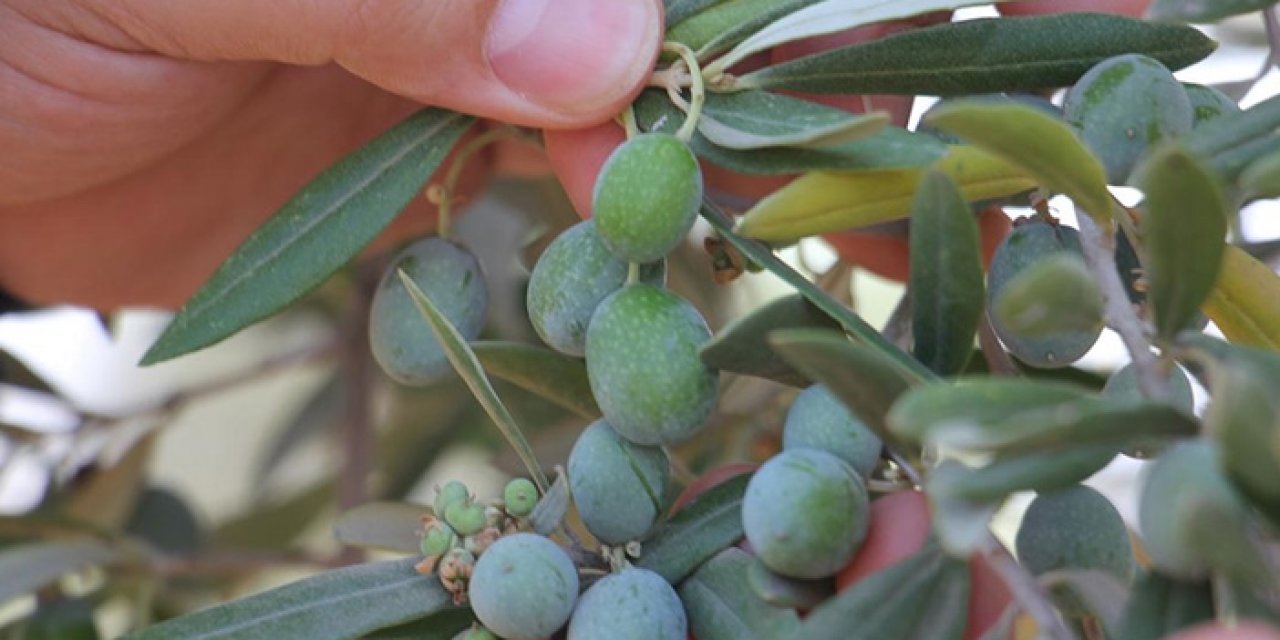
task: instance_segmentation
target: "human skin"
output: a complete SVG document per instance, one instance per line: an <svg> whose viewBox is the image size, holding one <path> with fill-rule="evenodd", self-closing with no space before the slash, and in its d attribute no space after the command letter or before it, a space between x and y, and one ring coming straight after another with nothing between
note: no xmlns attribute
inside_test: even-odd
<svg viewBox="0 0 1280 640"><path fill-rule="evenodd" d="M645 84L661 43L661 0L608 3L584 0L286 0L264 3L247 0L0 0L0 150L0 287L34 304L72 303L107 310L125 306L178 307L246 237L313 176L425 103L544 130L550 164L579 207L587 203L596 172L622 135L609 121ZM463 192L476 189L495 171L537 172L543 159L519 148L501 147L483 155L464 179ZM419 198L375 245L375 249L434 227L432 207ZM708 187L748 193L779 184L730 175ZM832 44L830 39L785 47L772 55L787 57ZM883 103L901 120L906 103ZM834 38L873 37L866 31ZM862 99L844 99L857 110Z"/></svg>

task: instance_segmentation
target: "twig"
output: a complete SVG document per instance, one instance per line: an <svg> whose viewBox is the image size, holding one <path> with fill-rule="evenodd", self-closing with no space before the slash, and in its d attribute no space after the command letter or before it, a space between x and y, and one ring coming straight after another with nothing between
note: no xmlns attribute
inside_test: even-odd
<svg viewBox="0 0 1280 640"><path fill-rule="evenodd" d="M1168 396L1168 384L1160 373L1157 359L1151 350L1143 324L1133 309L1114 263L1115 239L1113 234L1101 228L1087 215L1078 215L1082 248L1089 268L1100 288L1104 301L1107 325L1118 333L1131 357L1138 375L1139 387L1147 398L1162 398Z"/></svg>
<svg viewBox="0 0 1280 640"><path fill-rule="evenodd" d="M1022 567L1013 560L994 537L988 534L988 538L982 549L982 553L988 563L1000 576L1018 603L1035 621L1041 633L1054 640L1076 640L1074 635L1064 624L1033 577Z"/></svg>

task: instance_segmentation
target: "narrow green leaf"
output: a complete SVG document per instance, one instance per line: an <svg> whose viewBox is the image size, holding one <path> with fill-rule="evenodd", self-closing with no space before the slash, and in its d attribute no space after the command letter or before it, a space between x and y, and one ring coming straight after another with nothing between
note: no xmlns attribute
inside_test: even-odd
<svg viewBox="0 0 1280 640"><path fill-rule="evenodd" d="M905 218L909 215L925 170L921 167L897 169L868 169L834 172L811 172L800 177L761 200L744 215L738 226L739 233L772 242L789 242L810 236L862 227ZM954 145L932 167L951 178L959 188L965 201L974 202L1001 198L1031 190L1038 184L1022 170L977 148L965 145Z"/></svg>
<svg viewBox="0 0 1280 640"><path fill-rule="evenodd" d="M743 537L741 505L751 474L742 474L726 481L701 494L660 527L643 543L641 556L636 565L656 572L673 584L679 584L705 562Z"/></svg>
<svg viewBox="0 0 1280 640"><path fill-rule="evenodd" d="M945 556L936 544L926 544L922 550L909 558L862 580L812 611L805 620L797 637L809 640L882 640L888 638L899 640L958 640L963 637L967 619L967 607L971 585L967 563Z"/></svg>
<svg viewBox="0 0 1280 640"><path fill-rule="evenodd" d="M1208 582L1196 582L1172 579L1156 573L1145 573L1136 579L1124 612L1117 637L1129 640L1160 640L1180 630L1214 618L1215 613L1212 588Z"/></svg>
<svg viewBox="0 0 1280 640"><path fill-rule="evenodd" d="M1089 390L1072 384L1017 378L975 376L960 379L951 383L927 385L910 390L895 403L887 418L890 429L897 437L922 444L934 429L949 423L982 424L1001 420L1021 413L1089 397Z"/></svg>
<svg viewBox="0 0 1280 640"><path fill-rule="evenodd" d="M548 489L549 483L531 447L520 428L493 388L476 356L467 342L406 273L399 271L400 279L439 342L445 347L445 353L463 380L525 465L538 488L544 492Z"/></svg>
<svg viewBox="0 0 1280 640"><path fill-rule="evenodd" d="M832 596L837 586L829 579L820 579L812 580L792 578L775 573L758 559L753 559L748 566L746 578L751 590L762 600L776 606L805 610L813 609Z"/></svg>
<svg viewBox="0 0 1280 640"><path fill-rule="evenodd" d="M1194 157L1178 145L1168 145L1154 152L1137 168L1135 184L1145 193L1146 215L1143 221L1143 234L1147 257L1146 276L1148 283L1147 297L1151 306L1158 335L1169 340L1195 320L1201 305L1213 290L1222 265L1229 210L1229 205L1218 179Z"/></svg>
<svg viewBox="0 0 1280 640"><path fill-rule="evenodd" d="M887 427L886 416L896 399L911 387L912 380L901 368L872 349L852 343L843 333L820 329L792 329L773 332L769 337L769 343L780 356L814 380L824 385L881 438L892 449L903 451L899 440Z"/></svg>
<svg viewBox="0 0 1280 640"><path fill-rule="evenodd" d="M766 378L795 387L806 387L812 382L776 354L767 344L767 335L774 330L788 328L816 328L839 329L840 325L798 293L777 299L735 320L723 328L709 341L700 348L699 356L706 365L715 369Z"/></svg>
<svg viewBox="0 0 1280 640"><path fill-rule="evenodd" d="M692 150L699 156L715 164L739 172L757 175L775 175L796 173L817 169L846 170L876 168L899 168L927 166L946 154L946 146L931 136L913 133L897 127L885 127L880 132L865 139L818 148L785 147L751 150L736 150L717 146L697 131L689 142ZM648 90L640 95L634 104L637 120L642 130L675 133L684 119L684 113L674 106L662 91Z"/></svg>
<svg viewBox="0 0 1280 640"><path fill-rule="evenodd" d="M418 112L319 175L241 245L187 303L142 360L143 366L162 362L211 345L260 320L274 314L316 286L351 259L381 231L411 201L474 119L454 112L431 108Z"/></svg>
<svg viewBox="0 0 1280 640"><path fill-rule="evenodd" d="M1238 179L1238 184L1242 192L1247 199L1260 199L1280 197L1280 153L1271 153L1250 164L1241 174Z"/></svg>
<svg viewBox="0 0 1280 640"><path fill-rule="evenodd" d="M473 614L468 608L458 608L441 611L418 620L399 625L383 628L363 636L363 640L453 640L458 633L471 626L475 619Z"/></svg>
<svg viewBox="0 0 1280 640"><path fill-rule="evenodd" d="M94 539L73 540L20 544L5 547L0 553L0 602L7 602L15 598L32 593L67 574L89 566L109 563L120 558L119 551L105 542Z"/></svg>
<svg viewBox="0 0 1280 640"><path fill-rule="evenodd" d="M1275 131L1280 125L1280 96L1274 96L1240 112L1224 114L1215 119L1201 123L1183 139L1187 149L1203 158L1216 156L1236 147L1258 140Z"/></svg>
<svg viewBox="0 0 1280 640"><path fill-rule="evenodd" d="M721 3L727 0L665 0L665 21L668 31L676 25L689 18Z"/></svg>
<svg viewBox="0 0 1280 640"><path fill-rule="evenodd" d="M696 51L700 59L705 59L710 55L728 49L762 27L805 6L812 4L818 0L728 0L711 7L669 29L667 39L685 44Z"/></svg>
<svg viewBox="0 0 1280 640"><path fill-rule="evenodd" d="M708 67L707 74L711 77L730 68L747 57L788 42L844 31L870 24L907 18L931 12L956 9L965 6L989 3L980 0L827 0L801 9L773 22L739 43Z"/></svg>
<svg viewBox="0 0 1280 640"><path fill-rule="evenodd" d="M915 357L940 376L949 376L961 372L972 353L974 339L982 313L985 294L978 228L974 215L959 188L946 174L933 169L924 175L917 190L911 215L909 290L911 294L912 322Z"/></svg>
<svg viewBox="0 0 1280 640"><path fill-rule="evenodd" d="M733 221L715 206L704 200L701 215L719 235L749 259L777 276L838 323L857 340L883 355L903 369L912 380L921 381L935 378L933 373L886 339L857 315L827 294L776 256L763 244L745 239L733 232Z"/></svg>
<svg viewBox="0 0 1280 640"><path fill-rule="evenodd" d="M994 102L970 99L954 101L931 110L927 124L954 134L1022 168L1035 177L1049 190L1068 194L1089 215L1109 225L1112 204L1103 167L1075 132L1068 125L1036 108L1012 102Z"/></svg>
<svg viewBox="0 0 1280 640"><path fill-rule="evenodd" d="M1227 149L1217 154L1206 158L1197 154L1197 157L1202 157L1212 171L1226 184L1239 184L1245 171L1249 169L1254 163L1266 157L1280 152L1280 135L1272 133Z"/></svg>
<svg viewBox="0 0 1280 640"><path fill-rule="evenodd" d="M1101 625L1103 630L1108 638L1119 638L1124 636L1117 635L1129 596L1129 582L1122 583L1114 574L1099 570L1060 569L1042 574L1037 579L1041 586L1054 591L1068 591Z"/></svg>
<svg viewBox="0 0 1280 640"><path fill-rule="evenodd" d="M535 532L545 536L551 535L554 531L560 527L568 511L570 495L566 474L559 473L554 483L540 497L529 517L530 522Z"/></svg>
<svg viewBox="0 0 1280 640"><path fill-rule="evenodd" d="M879 40L826 51L755 71L736 79L735 89L786 89L816 93L860 94L865 93L963 95L1054 88L1072 84L1094 65L1117 54L1140 53L1156 59L1175 71L1207 57L1217 45L1197 30L1188 26L1151 24L1134 19L1094 13L1064 13L1050 16L969 20L905 32Z"/></svg>
<svg viewBox="0 0 1280 640"><path fill-rule="evenodd" d="M1092 274L1079 256L1071 252L1060 252L1055 255L1040 258L1004 284L996 297L992 312L1002 328L1019 337L1042 338L1074 332L1099 332L1103 326L1104 303L1101 292Z"/></svg>
<svg viewBox="0 0 1280 640"><path fill-rule="evenodd" d="M999 502L1018 491L1052 491L1073 486L1094 475L1112 461L1118 453L1117 446L1105 445L1087 445L1022 453L999 457L986 466L955 474L949 479L947 492L954 497L975 502Z"/></svg>
<svg viewBox="0 0 1280 640"><path fill-rule="evenodd" d="M594 419L600 417L600 411L590 390L585 365L582 360L547 349L520 343L492 341L476 341L469 345L487 372L559 405L585 418Z"/></svg>
<svg viewBox="0 0 1280 640"><path fill-rule="evenodd" d="M744 150L777 147L826 147L867 138L883 130L890 120L886 113L877 112L861 115L796 98L759 91L746 91L730 94L707 94L698 130L712 143L722 148Z"/></svg>
<svg viewBox="0 0 1280 640"><path fill-rule="evenodd" d="M264 503L246 513L224 523L212 533L212 542L218 546L243 549L277 549L286 548L305 531L325 509L335 502L335 482L330 479L318 483L289 497Z"/></svg>
<svg viewBox="0 0 1280 640"><path fill-rule="evenodd" d="M681 583L678 592L687 612L690 632L700 640L768 640L794 637L800 626L800 618L794 610L773 605L761 599L748 585L747 572L754 560L753 556L735 547L729 547L705 563Z"/></svg>
<svg viewBox="0 0 1280 640"><path fill-rule="evenodd" d="M435 576L417 574L414 559L363 564L325 572L264 592L173 619L128 636L127 640L203 640L249 638L271 638L275 640L344 640L383 628L412 621L453 607L452 599Z"/></svg>
<svg viewBox="0 0 1280 640"><path fill-rule="evenodd" d="M427 507L408 503L380 501L358 506L343 513L333 527L334 538L342 544L419 555L420 531L422 527L421 517L429 511Z"/></svg>
<svg viewBox="0 0 1280 640"><path fill-rule="evenodd" d="M1151 20L1202 23L1216 22L1225 18L1264 9L1276 4L1276 0L1155 0L1147 10L1146 17Z"/></svg>

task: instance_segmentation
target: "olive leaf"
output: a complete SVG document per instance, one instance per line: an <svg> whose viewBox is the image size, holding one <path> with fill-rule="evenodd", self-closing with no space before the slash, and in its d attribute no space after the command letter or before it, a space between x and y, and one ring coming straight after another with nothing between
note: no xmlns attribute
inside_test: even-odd
<svg viewBox="0 0 1280 640"><path fill-rule="evenodd" d="M1187 149L1203 158L1210 158L1224 154L1235 148L1264 139L1280 126L1280 96L1275 96L1263 101L1246 110L1233 113L1224 114L1217 118L1202 123L1182 140Z"/></svg>
<svg viewBox="0 0 1280 640"><path fill-rule="evenodd" d="M860 115L788 96L758 91L747 91L731 94L710 94L706 96L702 114L698 122L699 132L711 143L727 149L745 150L775 147L826 147L867 138L881 131L891 120L883 111Z"/></svg>
<svg viewBox="0 0 1280 640"><path fill-rule="evenodd" d="M549 486L546 476L538 462L531 446L508 409L504 406L486 375L475 353L458 331L405 272L400 270L398 275L424 319L429 325L436 338L444 347L447 357L478 401L524 464L540 491L545 492Z"/></svg>
<svg viewBox="0 0 1280 640"><path fill-rule="evenodd" d="M1276 4L1276 0L1215 0L1208 2L1201 0L1154 0L1147 10L1146 17L1151 20L1202 23L1216 22L1225 18L1264 9Z"/></svg>
<svg viewBox="0 0 1280 640"><path fill-rule="evenodd" d="M363 636L361 640L453 640L459 633L472 625L475 620L474 614L468 608L457 608L442 611L418 620L377 630Z"/></svg>
<svg viewBox="0 0 1280 640"><path fill-rule="evenodd" d="M1217 45L1197 30L1183 25L1150 24L1134 19L1096 13L1065 13L1038 17L969 20L900 33L878 40L821 52L748 73L729 83L732 89L787 89L814 93L934 95L963 95L1060 87L1074 83L1093 65L1115 55L1138 52L1156 59L1175 71L1207 57Z"/></svg>
<svg viewBox="0 0 1280 640"><path fill-rule="evenodd" d="M983 424L1000 421L1008 417L1046 407L1088 398L1091 394L1088 389L1065 383L1016 378L975 376L962 378L950 383L920 386L909 391L896 402L887 416L887 422L891 431L898 437L912 442L923 443L934 429L949 424Z"/></svg>
<svg viewBox="0 0 1280 640"><path fill-rule="evenodd" d="M1238 247L1227 245L1215 287L1203 305L1203 311L1232 342L1280 351L1280 276Z"/></svg>
<svg viewBox="0 0 1280 640"><path fill-rule="evenodd" d="M834 169L898 168L927 166L946 154L946 146L931 136L909 132L901 128L889 126L866 138L818 148L798 147L775 147L751 150L738 150L717 146L696 130L689 144L697 155L717 165L739 172L756 175L774 175L796 173L817 169ZM639 127L645 131L656 131L674 134L684 120L684 112L679 109L660 90L648 90L641 93L633 105Z"/></svg>
<svg viewBox="0 0 1280 640"><path fill-rule="evenodd" d="M642 554L636 565L654 571L673 584L679 584L702 564L741 539L744 535L741 513L742 499L752 474L741 474L713 487L695 498L642 542Z"/></svg>
<svg viewBox="0 0 1280 640"><path fill-rule="evenodd" d="M585 366L582 360L540 347L519 343L495 341L477 341L469 344L480 363L488 373L553 402L585 418L594 419L601 415L590 389Z"/></svg>
<svg viewBox="0 0 1280 640"><path fill-rule="evenodd" d="M693 16L726 1L727 0L665 0L665 22L669 32L672 27Z"/></svg>
<svg viewBox="0 0 1280 640"><path fill-rule="evenodd" d="M735 320L723 328L709 341L700 348L699 356L706 365L715 369L766 378L795 387L807 387L811 381L775 353L767 344L767 335L774 330L786 328L816 328L839 329L840 325L798 293L777 299Z"/></svg>
<svg viewBox="0 0 1280 640"><path fill-rule="evenodd" d="M971 586L967 563L946 556L936 544L926 544L918 553L900 562L863 579L810 612L796 637L811 640L881 640L887 638L907 640L958 640L963 637L967 621L967 608Z"/></svg>
<svg viewBox="0 0 1280 640"><path fill-rule="evenodd" d="M285 640L344 640L386 627L405 623L453 608L452 599L435 576L419 574L414 568L415 558L356 565L324 572L280 587L172 619L125 637L130 640L176 640L193 639L210 640L252 637Z"/></svg>
<svg viewBox="0 0 1280 640"><path fill-rule="evenodd" d="M976 502L991 502L1000 501L1017 491L1052 491L1073 486L1094 475L1112 461L1118 453L1117 446L1104 444L1073 446L1001 456L983 467L954 472L948 479L947 493L956 498Z"/></svg>
<svg viewBox="0 0 1280 640"><path fill-rule="evenodd" d="M1221 463L1229 478L1264 513L1280 524L1280 402L1275 395L1275 390L1280 383L1280 377L1262 367L1238 361L1214 363L1210 368L1213 399L1205 419L1208 432L1218 441Z"/></svg>
<svg viewBox="0 0 1280 640"><path fill-rule="evenodd" d="M726 50L764 26L819 0L728 0L712 6L676 24L668 30L667 39L684 44L695 50L700 59L705 59L711 55Z"/></svg>
<svg viewBox="0 0 1280 640"><path fill-rule="evenodd" d="M958 187L946 174L934 170L925 174L918 187L911 214L909 290L911 294L913 349L914 356L939 375L946 376L961 372L972 353L974 339L983 310L984 287L978 226L970 207Z"/></svg>
<svg viewBox="0 0 1280 640"><path fill-rule="evenodd" d="M1243 196L1248 200L1280 197L1280 152L1272 152L1251 163L1240 173L1237 183Z"/></svg>
<svg viewBox="0 0 1280 640"><path fill-rule="evenodd" d="M934 468L926 480L925 487L933 520L933 529L942 548L949 554L956 557L968 557L981 549L990 538L990 521L1004 501L1003 496L989 499L970 499L957 494L953 489L953 485L962 486L961 480L971 471L955 460L944 460Z"/></svg>
<svg viewBox="0 0 1280 640"><path fill-rule="evenodd" d="M1177 144L1162 147L1150 155L1136 170L1135 183L1145 193L1146 213L1142 226L1146 257L1147 298L1151 308L1158 335L1170 340L1195 320L1202 304L1214 288L1223 262L1224 246L1230 212L1228 203L1219 180L1197 159Z"/></svg>
<svg viewBox="0 0 1280 640"><path fill-rule="evenodd" d="M927 13L989 3L981 0L826 0L796 11L775 21L751 35L707 67L707 76L714 77L750 56L788 42L849 30L863 25L907 18Z"/></svg>
<svg viewBox="0 0 1280 640"><path fill-rule="evenodd" d="M428 512L428 508L420 505L397 502L378 501L360 505L341 514L333 527L334 539L343 544L413 554L419 554L420 530L422 526L421 517Z"/></svg>
<svg viewBox="0 0 1280 640"><path fill-rule="evenodd" d="M564 520L568 511L570 499L570 494L567 476L563 473L559 473L550 488L544 492L535 505L533 512L529 516L529 520L535 532L544 535L549 535L559 528Z"/></svg>
<svg viewBox="0 0 1280 640"><path fill-rule="evenodd" d="M904 376L913 381L926 381L935 377L932 372L886 339L877 331L847 307L835 300L776 256L764 245L741 237L732 230L732 220L712 204L704 200L701 215L720 236L748 259L777 276L839 324L847 332L860 342L899 367Z"/></svg>
<svg viewBox="0 0 1280 640"><path fill-rule="evenodd" d="M954 134L998 156L1035 177L1049 190L1067 194L1081 208L1101 224L1109 228L1112 204L1103 166L1068 124L1036 108L1012 102L998 102L970 99L950 102L932 109L925 121L929 125Z"/></svg>
<svg viewBox="0 0 1280 640"><path fill-rule="evenodd" d="M186 304L141 360L143 365L155 364L207 347L282 309L328 278L375 238L418 193L474 119L448 110L429 108L415 114L321 173L248 238Z"/></svg>
<svg viewBox="0 0 1280 640"><path fill-rule="evenodd" d="M800 618L793 609L776 606L761 599L750 587L747 577L749 568L755 561L753 556L735 547L729 547L706 562L680 584L678 592L688 614L689 630L696 637L705 640L737 640L793 638L800 626Z"/></svg>
<svg viewBox="0 0 1280 640"><path fill-rule="evenodd" d="M743 216L737 228L742 235L772 242L791 242L804 237L862 227L903 218L910 214L925 167L894 168L876 168L835 172L818 172L808 173L762 199ZM1032 190L1038 184L1021 169L977 148L959 145L951 148L933 167L952 179L960 189L963 198L970 202L1004 197Z"/></svg>

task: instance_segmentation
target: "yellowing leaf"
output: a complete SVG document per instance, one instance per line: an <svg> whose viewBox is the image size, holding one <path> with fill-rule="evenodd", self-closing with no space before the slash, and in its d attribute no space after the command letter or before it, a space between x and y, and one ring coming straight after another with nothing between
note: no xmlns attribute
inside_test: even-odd
<svg viewBox="0 0 1280 640"><path fill-rule="evenodd" d="M772 242L786 242L809 236L861 227L907 217L910 213L917 186L928 168L853 171L837 173L817 172L807 174L762 200L743 217L738 226L738 232L745 236ZM971 202L1006 197L1033 189L1037 183L1021 170L977 148L961 145L951 147L948 153L934 166L955 182L966 200Z"/></svg>
<svg viewBox="0 0 1280 640"><path fill-rule="evenodd" d="M1215 288L1203 306L1203 311L1212 319L1231 342L1280 351L1280 276L1238 247L1228 245Z"/></svg>
<svg viewBox="0 0 1280 640"><path fill-rule="evenodd" d="M1068 124L1036 108L1016 103L974 99L961 100L934 108L926 119L929 125L953 134L996 155L1035 176L1049 189L1070 196L1077 205L1101 224L1110 224L1111 204L1104 168Z"/></svg>

